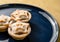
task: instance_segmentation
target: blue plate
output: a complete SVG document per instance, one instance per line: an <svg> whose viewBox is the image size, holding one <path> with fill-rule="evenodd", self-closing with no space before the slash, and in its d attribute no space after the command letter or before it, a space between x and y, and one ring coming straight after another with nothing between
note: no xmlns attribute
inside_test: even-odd
<svg viewBox="0 0 60 42"><path fill-rule="evenodd" d="M28 5L24 4L6 4L4 5L0 5L0 15L3 14L10 16L11 13L17 9L29 10L27 11L31 12L32 17L30 21L29 22L31 26L31 30L32 30L29 36L27 37L23 40L15 40L8 35L7 31L3 33L0 33L0 42L55 42L57 40L58 34L58 26L54 18L48 13L40 8L39 8L35 6ZM2 17L2 19L3 19L3 18Z"/></svg>

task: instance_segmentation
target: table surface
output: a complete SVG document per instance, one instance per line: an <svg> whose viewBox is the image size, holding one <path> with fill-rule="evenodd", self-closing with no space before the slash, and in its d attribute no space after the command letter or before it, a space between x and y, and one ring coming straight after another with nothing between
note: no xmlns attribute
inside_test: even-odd
<svg viewBox="0 0 60 42"><path fill-rule="evenodd" d="M19 3L28 4L32 5L37 6L47 11L55 18L59 25L60 28L60 21L59 23L60 19L59 16L60 18L60 0L36 0L38 1L32 0L0 0L0 4L4 4L13 3ZM58 42L60 42L60 33L57 41Z"/></svg>

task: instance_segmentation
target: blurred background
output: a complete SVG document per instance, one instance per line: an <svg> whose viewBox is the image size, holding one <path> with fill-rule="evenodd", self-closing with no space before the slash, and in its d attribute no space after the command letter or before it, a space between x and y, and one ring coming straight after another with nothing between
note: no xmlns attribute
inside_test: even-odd
<svg viewBox="0 0 60 42"><path fill-rule="evenodd" d="M59 25L60 28L60 0L0 0L0 5L4 4L13 3L17 3L28 4L36 6L41 8L47 11L55 18ZM60 42L60 33L57 41L58 42Z"/></svg>

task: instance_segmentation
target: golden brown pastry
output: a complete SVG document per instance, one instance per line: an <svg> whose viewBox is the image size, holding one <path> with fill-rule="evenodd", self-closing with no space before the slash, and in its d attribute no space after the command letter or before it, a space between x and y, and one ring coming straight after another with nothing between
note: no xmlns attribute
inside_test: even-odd
<svg viewBox="0 0 60 42"><path fill-rule="evenodd" d="M25 23L18 21L17 22L10 24L8 30L9 35L13 38L17 40L22 40L27 36L30 34L31 30L29 23Z"/></svg>
<svg viewBox="0 0 60 42"><path fill-rule="evenodd" d="M10 17L5 15L0 15L0 32L3 32L7 30L9 23Z"/></svg>
<svg viewBox="0 0 60 42"><path fill-rule="evenodd" d="M22 22L28 22L31 18L31 13L25 10L18 10L18 9L11 14L11 19L18 21L18 20Z"/></svg>

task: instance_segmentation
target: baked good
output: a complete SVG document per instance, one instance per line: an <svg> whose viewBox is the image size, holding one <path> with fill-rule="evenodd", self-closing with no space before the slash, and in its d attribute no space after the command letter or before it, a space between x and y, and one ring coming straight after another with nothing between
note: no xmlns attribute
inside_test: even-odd
<svg viewBox="0 0 60 42"><path fill-rule="evenodd" d="M31 31L31 27L30 27L29 23L24 23L20 21L17 21L17 22L10 24L8 30L8 34L13 38L17 40L22 40L29 35Z"/></svg>
<svg viewBox="0 0 60 42"><path fill-rule="evenodd" d="M28 22L31 18L31 13L25 10L21 10L17 9L16 11L12 12L11 17L12 20L24 22Z"/></svg>
<svg viewBox="0 0 60 42"><path fill-rule="evenodd" d="M9 23L10 17L5 15L0 15L0 32L2 32L6 31L9 25Z"/></svg>

